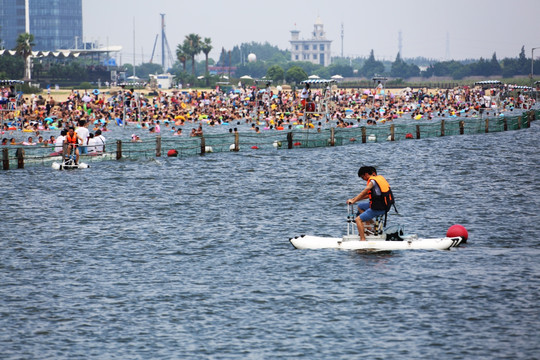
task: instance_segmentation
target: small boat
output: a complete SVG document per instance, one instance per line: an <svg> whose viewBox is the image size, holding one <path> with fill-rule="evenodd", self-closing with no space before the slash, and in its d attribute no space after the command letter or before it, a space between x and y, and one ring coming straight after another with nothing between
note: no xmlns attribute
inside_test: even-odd
<svg viewBox="0 0 540 360"><path fill-rule="evenodd" d="M308 235L297 236L289 239L292 245L297 249L336 249L366 251L383 251L406 250L416 249L419 250L447 250L458 246L462 243L466 241L467 236L463 234L462 236L449 236L438 238L420 238L415 234L404 234L402 226L393 226L383 229L383 221L382 217L376 218L374 227L366 231L366 241L361 241L359 236L355 232L356 225L355 221L354 208L349 204L349 214L347 217L347 234L341 238L337 238Z"/></svg>

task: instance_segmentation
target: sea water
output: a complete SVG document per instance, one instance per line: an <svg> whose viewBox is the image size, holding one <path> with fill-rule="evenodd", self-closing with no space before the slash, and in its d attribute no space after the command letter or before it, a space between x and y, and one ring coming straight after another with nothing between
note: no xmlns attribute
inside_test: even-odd
<svg viewBox="0 0 540 360"><path fill-rule="evenodd" d="M45 166L0 172L0 187L2 218L0 245L0 349L1 359L148 358L335 359L402 359L425 358L458 359L534 359L540 354L540 282L539 153L540 124L533 122L529 130L322 148L209 154L195 157L100 162L85 170L55 171ZM450 251L407 251L369 254L334 250L295 250L287 239L300 234L340 237L346 232L346 201L365 187L356 172L361 165L372 165L391 182L399 214L390 213L389 224L403 224L407 232L426 237L441 237L452 224L461 224L469 230L469 243Z"/></svg>

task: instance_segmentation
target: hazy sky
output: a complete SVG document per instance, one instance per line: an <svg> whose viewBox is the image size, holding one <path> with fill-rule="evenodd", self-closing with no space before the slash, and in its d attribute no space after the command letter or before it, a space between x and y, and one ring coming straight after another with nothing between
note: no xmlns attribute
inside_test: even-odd
<svg viewBox="0 0 540 360"><path fill-rule="evenodd" d="M290 30L295 29L300 30L300 38L309 39L318 15L322 20L327 39L332 40L332 56L341 55L341 26L344 26L343 55L348 56L367 56L372 48L377 59L394 60L399 49L399 32L402 39L402 58L422 56L439 60L474 58L491 58L495 51L499 60L505 57L517 57L523 45L527 56L531 57L531 48L540 46L540 0L452 0L448 1L432 0L273 0L269 1L251 0L212 0L185 1L171 0L83 0L83 36L87 42L97 41L103 45L122 45L121 63L132 63L135 48L136 63L149 62L156 35L161 33L161 13L165 13L166 35L173 57L177 45L182 42L187 34L194 33L211 38L213 47L210 57L217 60L223 46L227 50L244 42L267 42L284 50L289 48ZM153 63L161 63L161 40L159 38ZM534 52L535 58L540 55L539 49ZM205 59L202 53L197 60ZM135 47L133 32L135 28Z"/></svg>

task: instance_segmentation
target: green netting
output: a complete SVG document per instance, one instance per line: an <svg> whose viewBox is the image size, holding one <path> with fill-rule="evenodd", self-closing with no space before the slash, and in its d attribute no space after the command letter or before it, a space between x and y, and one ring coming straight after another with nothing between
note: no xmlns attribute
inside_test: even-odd
<svg viewBox="0 0 540 360"><path fill-rule="evenodd" d="M367 142L384 142L392 140L397 141L455 135L516 130L528 127L529 123L540 116L540 109L518 115L493 118L476 118L433 120L432 122L372 125L347 128L338 128L319 130L312 129L306 130L294 129L286 131L244 132L238 134L238 151L255 151L275 149L312 148L316 147L339 146ZM152 158L159 156L167 156L168 151L172 149L177 151L179 157L195 156L203 153L213 153L235 151L236 133L206 135L204 138L198 137L157 138L140 142L107 142L106 152L97 156L81 155L79 161L88 163L123 158L133 159ZM17 146L5 146L0 148L2 152L2 168L16 169L21 160L25 166L48 165L61 161L61 156L50 156L55 147ZM21 150L25 151L21 159Z"/></svg>

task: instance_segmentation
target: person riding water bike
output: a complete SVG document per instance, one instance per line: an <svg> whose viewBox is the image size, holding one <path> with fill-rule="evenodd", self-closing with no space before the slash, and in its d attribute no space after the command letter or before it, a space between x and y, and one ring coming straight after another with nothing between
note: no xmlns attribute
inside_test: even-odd
<svg viewBox="0 0 540 360"><path fill-rule="evenodd" d="M78 145L82 144L84 143L82 138L76 133L74 128L70 127L67 134L65 138L66 143L67 141L68 147L67 152L68 156L66 160L68 160L72 153L72 151L74 151L76 156L75 161L75 165L78 165L79 159L79 152Z"/></svg>
<svg viewBox="0 0 540 360"><path fill-rule="evenodd" d="M359 169L358 176L367 182L366 187L355 197L347 200L348 205L353 204L361 200L369 198L369 201L363 201L358 204L358 214L355 220L358 229L358 233L361 241L365 241L364 224L369 222L374 218L386 214L394 203L394 198L390 187L386 179L382 176L377 174L375 167L365 166Z"/></svg>

